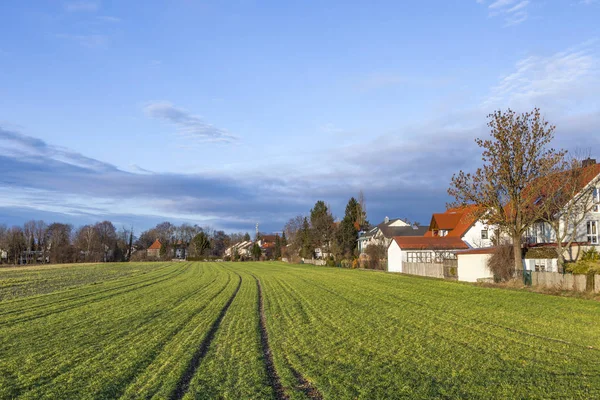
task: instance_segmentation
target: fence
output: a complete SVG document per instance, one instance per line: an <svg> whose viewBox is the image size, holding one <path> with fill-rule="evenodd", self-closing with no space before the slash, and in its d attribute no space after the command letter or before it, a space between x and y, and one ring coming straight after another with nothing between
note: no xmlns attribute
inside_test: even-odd
<svg viewBox="0 0 600 400"><path fill-rule="evenodd" d="M596 293L600 293L600 275L590 275L592 276L583 275L565 274L554 272L539 272L531 271L531 285L536 286L561 289L566 290L571 290L583 292L587 290L590 290Z"/></svg>
<svg viewBox="0 0 600 400"><path fill-rule="evenodd" d="M402 262L402 272L408 274L424 276L429 277L440 278L444 278L444 264L432 263L408 262Z"/></svg>
<svg viewBox="0 0 600 400"><path fill-rule="evenodd" d="M320 266L326 265L326 260L314 259L302 259L302 263L305 264L310 264Z"/></svg>

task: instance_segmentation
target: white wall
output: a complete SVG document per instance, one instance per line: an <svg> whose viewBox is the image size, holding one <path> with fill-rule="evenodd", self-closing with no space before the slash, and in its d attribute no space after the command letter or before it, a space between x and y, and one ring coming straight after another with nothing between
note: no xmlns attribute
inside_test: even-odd
<svg viewBox="0 0 600 400"><path fill-rule="evenodd" d="M493 275L487 267L487 261L492 254L458 254L458 281L477 282L478 279L482 279L493 278Z"/></svg>
<svg viewBox="0 0 600 400"><path fill-rule="evenodd" d="M402 251L396 242L397 241L392 241L388 249L388 272L402 272Z"/></svg>
<svg viewBox="0 0 600 400"><path fill-rule="evenodd" d="M485 224L478 220L471 227L463 236L462 239L464 241L472 248L479 248L490 247L493 245L491 239L495 233L494 227ZM481 230L488 229L488 239L481 239Z"/></svg>
<svg viewBox="0 0 600 400"><path fill-rule="evenodd" d="M541 259L537 261L546 267L546 272L558 272L558 260L556 259ZM535 271L535 267L536 261L535 259L525 259L523 260L525 269L533 271Z"/></svg>

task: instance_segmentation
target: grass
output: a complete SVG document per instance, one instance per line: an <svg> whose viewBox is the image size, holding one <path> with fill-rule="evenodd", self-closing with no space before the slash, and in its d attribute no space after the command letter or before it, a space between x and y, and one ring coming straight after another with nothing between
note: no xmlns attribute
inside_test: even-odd
<svg viewBox="0 0 600 400"><path fill-rule="evenodd" d="M0 398L226 398L231 399L288 397L293 399L326 398L600 398L600 302L544 295L524 291L495 289L466 284L401 275L277 263L131 263L0 270ZM260 281L267 342L261 341L258 282ZM268 368L267 352L271 354L275 370ZM273 382L281 382L284 393L278 393Z"/></svg>

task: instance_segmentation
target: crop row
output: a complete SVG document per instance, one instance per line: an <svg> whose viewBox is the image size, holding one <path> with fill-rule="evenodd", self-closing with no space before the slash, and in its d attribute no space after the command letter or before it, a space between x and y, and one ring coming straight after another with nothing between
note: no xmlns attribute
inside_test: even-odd
<svg viewBox="0 0 600 400"><path fill-rule="evenodd" d="M491 289L439 280L380 273L274 263L159 263L134 266L99 281L99 272L85 284L79 272L48 278L57 289L49 293L0 301L0 398L211 398L269 398L282 399L359 398L600 398L600 305L595 302L546 296L525 292Z"/></svg>

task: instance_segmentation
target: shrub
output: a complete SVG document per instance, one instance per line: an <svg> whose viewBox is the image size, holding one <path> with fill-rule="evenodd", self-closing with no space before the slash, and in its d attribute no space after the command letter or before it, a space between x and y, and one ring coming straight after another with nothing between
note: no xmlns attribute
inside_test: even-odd
<svg viewBox="0 0 600 400"><path fill-rule="evenodd" d="M574 263L569 264L566 268L567 271L576 274L588 274L586 275L600 274L600 255L595 248L591 248L590 250L584 251L582 255L578 261Z"/></svg>
<svg viewBox="0 0 600 400"><path fill-rule="evenodd" d="M386 265L385 261L387 254L387 248L383 245L378 245L373 244L368 246L366 250L366 254L368 257L368 262L366 266L368 268L378 270L384 270Z"/></svg>
<svg viewBox="0 0 600 400"><path fill-rule="evenodd" d="M498 246L494 252L488 260L487 265L494 277L494 282L502 282L509 281L514 276L515 270L515 265L512 245L501 245L503 246Z"/></svg>

